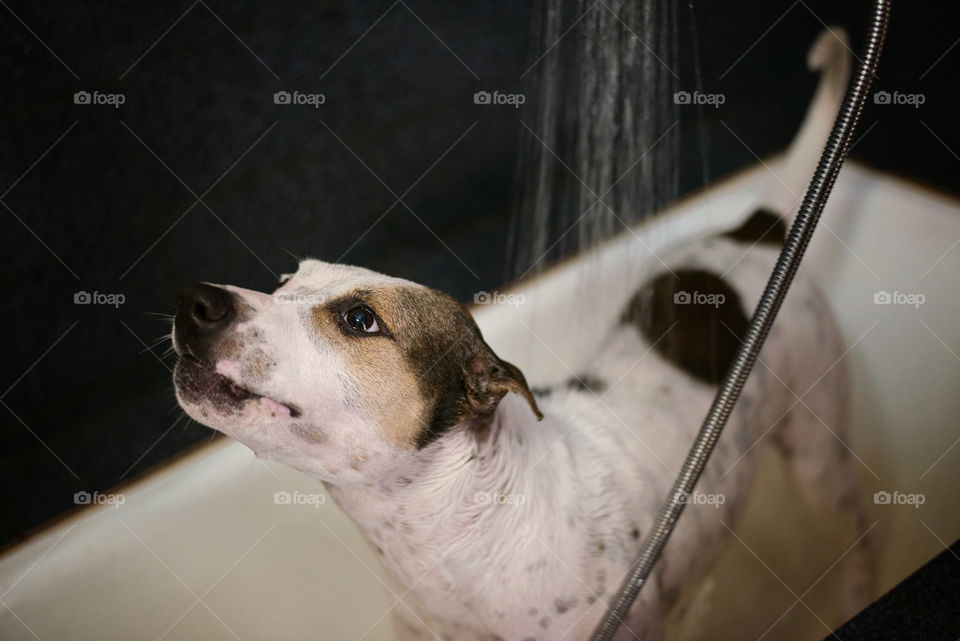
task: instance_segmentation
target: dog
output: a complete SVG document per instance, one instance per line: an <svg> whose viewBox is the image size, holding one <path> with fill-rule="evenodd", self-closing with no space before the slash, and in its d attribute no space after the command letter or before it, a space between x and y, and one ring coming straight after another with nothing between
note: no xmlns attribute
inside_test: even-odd
<svg viewBox="0 0 960 641"><path fill-rule="evenodd" d="M182 291L171 338L178 357L174 377L177 400L190 417L247 445L257 456L285 463L324 483L333 499L358 525L382 561L388 587L403 598L394 610L396 638L491 641L586 639L605 612L639 550L741 339L785 237L791 204L780 195L758 209L736 228L692 243L665 256L665 269L640 284L624 309L606 316L598 309L597 331L605 332L605 342L586 369L562 384L531 389L520 370L489 348L468 309L449 296L426 286L359 267L306 260L271 293L200 283ZM827 301L801 270L694 494L672 498L689 504L618 638L663 640L667 615L685 586L708 569L728 541L751 488L762 441L772 441L784 457L802 496L827 517L849 522L850 542L865 532L851 460L842 442L848 426L848 376L842 361L844 346ZM849 64L844 49L821 37L810 58L822 70L821 87L787 161L786 175L800 191L836 111ZM856 550L844 559L850 614L864 604L869 588L868 557ZM806 392L800 405L791 391Z"/></svg>

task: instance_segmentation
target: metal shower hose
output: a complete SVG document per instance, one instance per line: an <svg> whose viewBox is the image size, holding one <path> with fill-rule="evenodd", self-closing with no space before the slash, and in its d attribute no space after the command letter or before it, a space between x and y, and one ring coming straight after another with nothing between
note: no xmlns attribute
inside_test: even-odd
<svg viewBox="0 0 960 641"><path fill-rule="evenodd" d="M861 60L847 90L843 103L802 204L747 330L747 334L723 379L709 411L666 501L659 511L653 529L648 533L642 549L621 586L614 603L596 629L590 641L610 641L622 623L649 575L685 506L677 497L692 492L739 396L790 286L847 153L877 68L888 25L892 0L876 0Z"/></svg>

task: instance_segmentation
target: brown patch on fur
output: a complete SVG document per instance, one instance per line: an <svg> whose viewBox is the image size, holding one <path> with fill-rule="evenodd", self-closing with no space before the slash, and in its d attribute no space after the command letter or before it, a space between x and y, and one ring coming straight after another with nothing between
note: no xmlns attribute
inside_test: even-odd
<svg viewBox="0 0 960 641"><path fill-rule="evenodd" d="M421 286L395 285L354 291L311 309L311 321L316 332L337 351L346 362L348 376L356 380L355 392L358 405L385 430L389 439L400 448L423 448L451 427L468 419L490 415L505 394L514 392L524 396L537 418L542 416L520 370L497 357L486 343L468 311L457 301L444 293ZM340 316L357 303L366 305L378 316L383 335L359 335L344 328Z"/></svg>
<svg viewBox="0 0 960 641"><path fill-rule="evenodd" d="M217 359L228 359L232 360L239 359L242 353L243 341L241 337L230 327L227 331L222 333L216 344L215 350Z"/></svg>
<svg viewBox="0 0 960 641"><path fill-rule="evenodd" d="M361 453L354 456L353 460L349 466L356 471L360 471L361 464L366 461L368 457L364 454ZM368 483L368 487L373 485Z"/></svg>
<svg viewBox="0 0 960 641"><path fill-rule="evenodd" d="M315 306L310 314L313 327L322 340L332 346L345 362L345 374L357 383L352 391L357 395L353 401L357 408L385 429L390 440L400 447L408 447L413 440L423 409L417 393L416 378L390 338L379 336L361 337L346 335L339 325L338 312L326 304Z"/></svg>
<svg viewBox="0 0 960 641"><path fill-rule="evenodd" d="M630 301L622 317L622 322L634 325L660 355L690 375L706 383L719 383L740 346L740 340L745 334L749 321L744 312L737 292L719 276L702 270L684 269L672 274L663 274L641 289Z"/></svg>
<svg viewBox="0 0 960 641"><path fill-rule="evenodd" d="M290 427L290 431L295 435L305 441L317 444L323 443L326 439L326 435L320 431L310 429L309 427L299 423L295 423Z"/></svg>
<svg viewBox="0 0 960 641"><path fill-rule="evenodd" d="M261 384L266 381L271 371L275 366L265 351L260 348L255 348L246 356L241 361L241 376L243 381L253 384Z"/></svg>
<svg viewBox="0 0 960 641"><path fill-rule="evenodd" d="M782 246L786 238L787 228L783 219L773 211L763 208L758 208L737 228L723 234L722 236L746 243L755 244L764 244Z"/></svg>

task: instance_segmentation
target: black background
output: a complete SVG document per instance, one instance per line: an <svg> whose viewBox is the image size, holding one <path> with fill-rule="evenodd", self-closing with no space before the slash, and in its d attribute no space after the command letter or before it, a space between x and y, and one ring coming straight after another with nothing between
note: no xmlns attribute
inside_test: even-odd
<svg viewBox="0 0 960 641"><path fill-rule="evenodd" d="M73 506L73 492L103 490L135 478L186 447L211 436L210 430L182 418L173 398L164 334L168 326L150 313L171 314L179 287L202 279L270 290L279 274L295 269L297 255L359 264L445 290L464 300L504 284L509 220L518 198L516 168L530 102L520 110L472 104L478 89L526 90L520 76L544 49L530 26L540 6L509 0L477 2L202 2L155 3L9 3L0 8L0 80L3 130L0 146L0 250L5 260L0 430L0 540L9 542ZM817 80L805 68L805 52L825 23L846 26L857 50L870 6L867 2L695 2L694 8L704 92L723 91L727 102L718 109L682 111L680 192L704 186L700 149L707 149L708 180L717 179L785 147L795 132ZM958 187L957 64L957 8L898 3L875 89L925 95L922 107L868 104L853 158L955 193ZM688 8L682 3L680 87L696 87ZM325 94L321 108L273 104L278 90ZM75 91L123 92L122 107L73 104ZM123 294L123 306L74 305L74 294L79 291Z"/></svg>

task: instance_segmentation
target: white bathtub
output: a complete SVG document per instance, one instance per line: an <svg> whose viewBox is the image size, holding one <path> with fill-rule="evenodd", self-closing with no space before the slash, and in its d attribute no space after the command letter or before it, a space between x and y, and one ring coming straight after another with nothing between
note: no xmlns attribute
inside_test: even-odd
<svg viewBox="0 0 960 641"><path fill-rule="evenodd" d="M83 508L0 557L0 638L83 641L264 639L377 640L390 638L389 608L394 601L378 581L376 561L355 528L329 501L318 506L275 504L277 491L323 495L323 486L293 471L255 459L245 447L221 440L197 450L134 485L121 488L124 505ZM878 592L886 590L960 536L960 322L956 280L960 277L960 203L850 162L842 172L804 267L816 273L833 302L851 349L848 356L855 382L855 441L850 445L862 462L863 491L876 526L872 532L878 553ZM590 314L620 306L644 272L658 264L652 252L724 225L750 211L767 173L760 165L676 205L656 220L621 236L598 251L569 261L511 291L524 296L524 304L479 306L473 311L489 342L498 353L521 367L533 385L564 379L591 353ZM690 591L687 614L676 623L673 638L732 638L821 639L837 622L830 595L834 575L820 576L847 547L831 539L828 525L811 520L793 499L776 458L769 456L740 534L713 574ZM921 507L873 504L877 490L924 495ZM921 306L874 304L874 292L923 293ZM803 600L770 626L801 595Z"/></svg>

